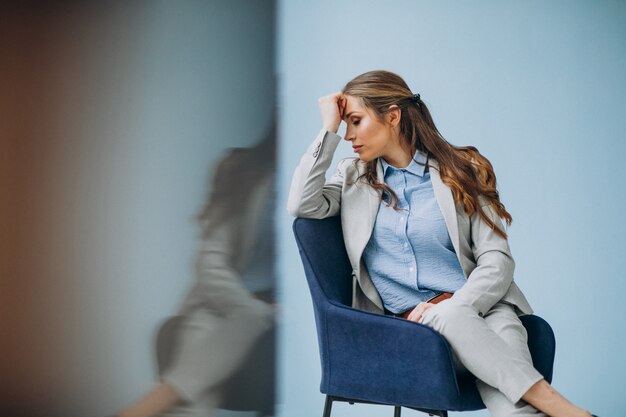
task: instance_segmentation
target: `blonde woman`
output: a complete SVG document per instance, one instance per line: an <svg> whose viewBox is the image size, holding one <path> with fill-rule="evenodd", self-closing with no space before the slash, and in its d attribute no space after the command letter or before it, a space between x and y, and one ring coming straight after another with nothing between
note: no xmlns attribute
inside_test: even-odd
<svg viewBox="0 0 626 417"><path fill-rule="evenodd" d="M499 198L494 171L488 160L474 147L456 147L446 141L436 128L429 111L419 94L414 94L399 75L386 71L371 71L355 77L340 91L319 99L323 128L302 158L293 176L288 203L289 212L296 217L322 218L340 214L346 247L355 278L353 306L368 311L402 317L429 326L442 334L449 343L460 371L469 371L477 377L477 389L492 416L537 416L590 417L588 412L574 405L558 393L533 366L527 343L526 331L518 317L533 311L513 278L514 263L501 219L510 224L512 218ZM325 176L341 138L337 133L342 120L347 124L345 138L358 157L341 160L333 176L326 182Z"/></svg>

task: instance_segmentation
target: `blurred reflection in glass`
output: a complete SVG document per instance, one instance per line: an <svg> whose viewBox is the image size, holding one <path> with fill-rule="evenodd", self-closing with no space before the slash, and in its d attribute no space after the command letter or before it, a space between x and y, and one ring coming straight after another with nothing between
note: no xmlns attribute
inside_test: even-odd
<svg viewBox="0 0 626 417"><path fill-rule="evenodd" d="M264 415L272 415L274 400L274 289L275 285L273 216L274 212L275 132L273 127L264 139L251 148L235 148L222 159L214 175L211 195L199 218L202 235L196 262L197 278L183 302L178 315L168 320L161 326L157 339L157 353L160 382L142 398L119 414L124 417L165 416L211 416L217 408L260 411Z"/></svg>
<svg viewBox="0 0 626 417"><path fill-rule="evenodd" d="M227 174L226 166L236 167L252 150L225 151L229 148L255 146L271 129L275 101L274 0L201 1L175 2L159 0L151 2L0 2L0 122L0 337L0 416L25 417L108 416L137 401L156 382L154 340L161 321L176 312L176 316L158 336L162 369L183 366L185 345L168 341L188 338L189 315L212 311L212 332L221 335L229 354L248 357L246 352L271 350L273 341L262 328L268 325L265 305L244 301L272 286L246 287L271 268L271 263L245 272L245 265L254 265L254 232L261 222L258 190L269 186L273 162L273 136L268 138L268 156L255 162L269 171L246 174L248 166ZM242 363L240 367L263 377L269 386L261 398L272 398L273 355L266 353L265 360ZM255 326L248 339L232 342L227 331L214 328L230 319L235 333L240 316L254 316ZM197 254L204 276L214 275L213 288L197 284L198 297L180 305L195 279L191 258ZM256 393L224 370L209 371L235 385L240 393ZM194 219L208 199L207 191L221 196L205 211L200 229ZM228 259L233 261L231 273L240 273L242 292L227 281ZM225 362L214 349L206 348L204 358ZM215 188L205 180L218 172L220 177ZM229 313L214 301L233 307L237 310ZM223 264L208 262L223 255ZM264 363L265 371L248 364ZM203 230L202 248L195 247ZM224 169L215 170L224 155ZM214 291L213 304L204 297ZM242 381L258 381L256 375ZM225 397L222 408L231 407ZM224 238L231 247L221 246Z"/></svg>

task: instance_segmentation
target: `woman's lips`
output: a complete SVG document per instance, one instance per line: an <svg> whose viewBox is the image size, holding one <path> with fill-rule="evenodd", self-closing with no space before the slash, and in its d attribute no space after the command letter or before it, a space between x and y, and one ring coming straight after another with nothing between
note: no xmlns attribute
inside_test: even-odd
<svg viewBox="0 0 626 417"><path fill-rule="evenodd" d="M358 146L353 146L353 149L355 153L358 153L361 149L363 145L356 145Z"/></svg>

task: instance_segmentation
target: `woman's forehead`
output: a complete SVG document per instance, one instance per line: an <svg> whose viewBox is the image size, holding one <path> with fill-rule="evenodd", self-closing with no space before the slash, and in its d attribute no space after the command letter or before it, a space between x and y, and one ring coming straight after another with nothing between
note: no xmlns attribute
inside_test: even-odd
<svg viewBox="0 0 626 417"><path fill-rule="evenodd" d="M350 113L355 112L363 112L367 113L367 109L362 103L360 99L347 95L345 96L346 100L346 105L344 114L348 117L349 117Z"/></svg>

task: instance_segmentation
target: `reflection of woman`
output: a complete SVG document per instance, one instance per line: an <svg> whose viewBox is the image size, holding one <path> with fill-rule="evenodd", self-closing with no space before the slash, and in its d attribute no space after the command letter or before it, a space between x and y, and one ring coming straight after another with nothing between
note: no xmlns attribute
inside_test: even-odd
<svg viewBox="0 0 626 417"><path fill-rule="evenodd" d="M183 303L180 313L184 318L178 332L172 365L160 375L162 381L141 399L123 411L119 417L176 416L209 416L221 404L220 384L236 371L259 338L273 326L273 293L274 287L272 206L274 199L275 136L273 130L263 141L251 148L234 150L220 162L213 181L212 195L200 216L203 233L196 268L198 278Z"/></svg>
<svg viewBox="0 0 626 417"><path fill-rule="evenodd" d="M398 75L385 71L372 71L354 78L341 91L318 99L324 126L294 172L289 198L289 211L293 216L318 218L341 215L345 243L355 278L353 305L364 310L403 317L434 328L447 339L454 353L459 371L470 371L476 376L479 392L491 414L499 416L590 416L586 411L573 405L553 389L533 367L527 345L527 334L517 315L533 313L524 296L513 280L514 264L500 218L510 223L512 219L499 199L494 172L490 162L473 147L454 147L441 136L419 94L414 95ZM359 157L341 160L333 177L325 182L325 175L341 137L336 134L342 119L347 123L346 137Z"/></svg>

